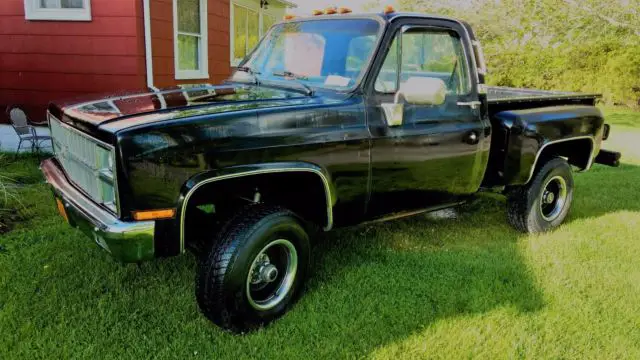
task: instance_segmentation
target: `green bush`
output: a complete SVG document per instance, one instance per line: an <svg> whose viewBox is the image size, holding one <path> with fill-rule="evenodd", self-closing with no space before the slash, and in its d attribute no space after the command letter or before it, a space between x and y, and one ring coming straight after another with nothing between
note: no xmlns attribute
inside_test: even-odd
<svg viewBox="0 0 640 360"><path fill-rule="evenodd" d="M490 72L487 78L491 85L602 93L605 104L640 107L640 1L612 0L606 2L591 0L455 0L445 1L399 0L399 8L404 11L441 14L465 20L471 24L483 44Z"/></svg>
<svg viewBox="0 0 640 360"><path fill-rule="evenodd" d="M498 49L489 44L486 49L490 73L487 80L493 85L587 92L603 93L603 102L610 105L638 106L640 97L640 45L631 48L620 43L606 43L595 40L591 42L576 44L564 44L555 48L545 48L536 44L505 50Z"/></svg>

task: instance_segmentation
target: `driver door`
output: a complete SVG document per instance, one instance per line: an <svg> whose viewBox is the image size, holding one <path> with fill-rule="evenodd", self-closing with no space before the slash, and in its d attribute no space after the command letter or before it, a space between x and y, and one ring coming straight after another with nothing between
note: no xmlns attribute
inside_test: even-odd
<svg viewBox="0 0 640 360"><path fill-rule="evenodd" d="M377 61L378 73L368 93L367 112L372 141L371 193L368 211L370 217L374 218L393 213L443 206L457 202L463 197L477 191L481 183L488 158L490 126L482 114L482 108L477 91L476 81L471 72L473 66L467 54L472 53L464 31L457 23L442 21L416 21L412 23L399 24L393 39L389 40L386 55ZM398 92L408 82L422 84L427 83L444 84L446 94L442 103L426 105L408 103ZM429 78L415 82L413 78ZM397 111L384 111L385 107Z"/></svg>

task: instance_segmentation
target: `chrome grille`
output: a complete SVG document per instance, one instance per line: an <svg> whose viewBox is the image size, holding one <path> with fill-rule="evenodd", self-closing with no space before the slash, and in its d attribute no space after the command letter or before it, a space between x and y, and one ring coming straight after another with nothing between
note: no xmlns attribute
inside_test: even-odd
<svg viewBox="0 0 640 360"><path fill-rule="evenodd" d="M75 186L82 190L94 201L103 205L115 213L117 212L115 181L113 167L115 156L113 147L96 140L65 124L51 115L49 115L50 128L54 151L67 176Z"/></svg>

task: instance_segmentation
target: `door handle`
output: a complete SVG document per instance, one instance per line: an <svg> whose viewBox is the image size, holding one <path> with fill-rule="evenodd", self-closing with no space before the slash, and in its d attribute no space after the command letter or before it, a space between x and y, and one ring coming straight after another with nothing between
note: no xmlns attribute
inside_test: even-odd
<svg viewBox="0 0 640 360"><path fill-rule="evenodd" d="M483 104L479 101L472 101L470 102L457 102L457 105L460 106L467 106L474 110L480 107Z"/></svg>

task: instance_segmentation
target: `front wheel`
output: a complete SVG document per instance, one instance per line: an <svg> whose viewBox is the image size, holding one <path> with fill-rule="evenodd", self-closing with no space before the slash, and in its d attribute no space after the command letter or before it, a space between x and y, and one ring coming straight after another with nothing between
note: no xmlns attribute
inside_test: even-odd
<svg viewBox="0 0 640 360"><path fill-rule="evenodd" d="M283 315L294 301L299 293L305 279L310 255L310 244L309 237L297 216L286 209L261 205L252 205L240 212L230 220L213 239L210 251L201 260L196 279L196 296L201 310L211 321L225 329L235 332L245 332L267 323Z"/></svg>
<svg viewBox="0 0 640 360"><path fill-rule="evenodd" d="M572 202L574 185L571 166L563 158L555 158L545 163L537 172L528 185L511 187L507 193L507 212L509 222L518 230L525 233L537 233L549 231L559 226L567 218Z"/></svg>

